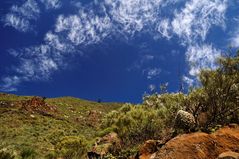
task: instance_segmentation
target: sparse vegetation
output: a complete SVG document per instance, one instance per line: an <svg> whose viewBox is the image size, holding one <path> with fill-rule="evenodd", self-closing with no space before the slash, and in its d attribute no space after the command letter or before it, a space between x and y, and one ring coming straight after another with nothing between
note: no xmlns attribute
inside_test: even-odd
<svg viewBox="0 0 239 159"><path fill-rule="evenodd" d="M20 155L22 158L23 159L35 159L36 155L37 155L34 149L30 148L24 148L21 153Z"/></svg>
<svg viewBox="0 0 239 159"><path fill-rule="evenodd" d="M56 145L61 141L63 137L70 136L81 136L85 137L90 146L92 141L93 143L100 126L101 116L96 116L99 117L98 123L94 121L94 127L91 126L92 119L89 115L90 110L94 110L102 114L102 116L113 110L118 110L121 106L121 104L115 103L100 103L83 100L70 97L55 98L45 100L49 106L57 107L57 112L50 116L45 116L45 115L31 110L31 112L21 109L21 102L27 100L31 99L33 97L27 97L5 94L0 94L0 136L1 140L0 145L0 149L4 149L7 148L8 152L15 152L16 157L20 158L24 157L26 158L32 156L39 159L44 158L52 158L52 159L56 157ZM3 154L6 154L5 150Z"/></svg>
<svg viewBox="0 0 239 159"><path fill-rule="evenodd" d="M56 145L56 151L59 156L59 157L63 157L65 159L77 159L86 157L87 149L87 143L84 137L74 136L65 136L67 137L63 137Z"/></svg>
<svg viewBox="0 0 239 159"><path fill-rule="evenodd" d="M1 151L0 149L0 159L14 159L15 157L13 154L13 152L11 152L6 149L2 149Z"/></svg>

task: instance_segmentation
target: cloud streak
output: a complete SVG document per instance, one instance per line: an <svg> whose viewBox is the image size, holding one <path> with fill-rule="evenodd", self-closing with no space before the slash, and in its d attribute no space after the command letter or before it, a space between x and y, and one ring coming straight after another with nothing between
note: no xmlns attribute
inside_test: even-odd
<svg viewBox="0 0 239 159"><path fill-rule="evenodd" d="M13 5L10 10L10 13L7 14L4 19L5 25L6 26L10 26L14 28L19 31L25 32L31 29L31 22L35 20L39 17L40 11L38 4L35 0L28 0L20 6Z"/></svg>
<svg viewBox="0 0 239 159"><path fill-rule="evenodd" d="M199 74L201 69L215 69L217 65L216 66L216 61L221 55L221 53L211 45L203 44L205 45L200 45L190 46L187 51L186 54L186 60L189 61L190 70L189 71L189 75L194 76L194 77L198 75Z"/></svg>
<svg viewBox="0 0 239 159"><path fill-rule="evenodd" d="M199 40L204 42L209 31L212 27L213 25L217 26L221 26L224 27L225 25L225 15L227 8L227 1L225 0L191 0L186 3L184 8L180 10L181 11L175 13L175 17L172 21L172 27L173 31L178 37L182 39L188 44L194 43L198 41Z"/></svg>
<svg viewBox="0 0 239 159"><path fill-rule="evenodd" d="M3 22L5 23L5 26L9 26L21 32L26 32L31 31L33 26L32 23L34 23L39 18L42 11L42 10L40 7L41 4L44 4L45 8L48 9L57 9L61 7L61 2L58 0L43 0L39 1L33 0L26 0L22 5L18 6L17 5L13 5L10 9L9 13L3 18Z"/></svg>

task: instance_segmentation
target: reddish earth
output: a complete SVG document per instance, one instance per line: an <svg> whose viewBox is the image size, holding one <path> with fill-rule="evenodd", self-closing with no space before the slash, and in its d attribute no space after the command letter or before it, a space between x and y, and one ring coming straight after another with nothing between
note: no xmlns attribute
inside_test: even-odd
<svg viewBox="0 0 239 159"><path fill-rule="evenodd" d="M231 125L223 128L219 130L214 133L210 134L199 132L188 134L180 135L166 143L160 150L153 154L145 153L139 158L142 159L214 159L216 158L222 153L230 151L239 153L239 125Z"/></svg>
<svg viewBox="0 0 239 159"><path fill-rule="evenodd" d="M22 109L32 113L36 113L45 114L45 115L55 113L57 112L57 108L55 106L51 106L46 103L44 98L40 97L33 97L32 99L25 101L22 102Z"/></svg>

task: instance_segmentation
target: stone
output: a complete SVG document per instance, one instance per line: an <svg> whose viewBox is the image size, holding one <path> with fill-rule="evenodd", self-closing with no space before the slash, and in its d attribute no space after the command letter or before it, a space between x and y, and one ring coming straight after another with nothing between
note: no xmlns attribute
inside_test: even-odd
<svg viewBox="0 0 239 159"><path fill-rule="evenodd" d="M173 127L185 130L189 130L194 128L196 124L195 118L194 117L191 113L181 110L180 109L177 113L175 121L175 126Z"/></svg>
<svg viewBox="0 0 239 159"><path fill-rule="evenodd" d="M164 144L162 141L158 140L150 140L146 141L140 148L140 152L139 150L140 157L138 158L143 159L149 159L153 153L157 152Z"/></svg>
<svg viewBox="0 0 239 159"><path fill-rule="evenodd" d="M102 158L109 152L112 147L116 146L116 147L120 146L121 141L120 140L117 133L111 132L113 133L110 133L97 140L92 149L89 153L88 151L88 158L97 156Z"/></svg>
<svg viewBox="0 0 239 159"><path fill-rule="evenodd" d="M221 153L218 157L217 159L239 159L239 153L234 152L230 151L226 151L228 152Z"/></svg>

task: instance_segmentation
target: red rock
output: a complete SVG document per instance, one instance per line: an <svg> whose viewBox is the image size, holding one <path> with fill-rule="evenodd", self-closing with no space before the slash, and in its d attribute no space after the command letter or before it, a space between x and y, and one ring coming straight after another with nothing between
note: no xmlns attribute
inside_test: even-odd
<svg viewBox="0 0 239 159"><path fill-rule="evenodd" d="M225 127L221 129L212 134L203 133L199 132L188 134L181 135L177 137L172 139L168 142L153 156L152 155L150 159L172 159L170 158L179 159L213 159L217 158L220 154L226 151L230 151L239 152L239 129L238 125L233 127L235 128Z"/></svg>

